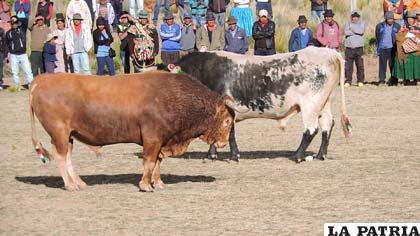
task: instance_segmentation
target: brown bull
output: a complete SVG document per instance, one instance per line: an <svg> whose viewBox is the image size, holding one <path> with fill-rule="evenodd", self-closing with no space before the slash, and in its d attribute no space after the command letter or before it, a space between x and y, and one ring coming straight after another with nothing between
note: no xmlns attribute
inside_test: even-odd
<svg viewBox="0 0 420 236"><path fill-rule="evenodd" d="M69 74L46 74L38 76L30 88L30 113L32 129L32 141L40 157L44 155L48 158L53 157L56 161L65 184L65 189L72 191L84 188L86 185L73 168L71 158L74 138L90 146L101 146L119 143L135 143L143 146L143 154L144 173L139 185L141 191L151 191L155 188L163 188L163 183L160 177L160 163L164 157L179 155L185 152L190 142L195 138L199 137L205 142L222 147L227 144L229 132L234 120L234 111L229 107L232 102L231 98L217 95L200 83L191 79L188 75L179 75L162 72L150 72L141 74L116 76L112 78ZM34 113L51 138L52 148L51 156L38 141L35 128Z"/></svg>

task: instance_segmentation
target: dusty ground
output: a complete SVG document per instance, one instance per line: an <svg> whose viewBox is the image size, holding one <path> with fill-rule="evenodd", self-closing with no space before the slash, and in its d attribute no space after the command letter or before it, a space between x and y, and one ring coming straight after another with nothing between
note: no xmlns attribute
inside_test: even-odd
<svg viewBox="0 0 420 236"><path fill-rule="evenodd" d="M345 142L340 128L336 126L333 132L328 160L303 163L298 165L289 159L300 142L302 128L300 116L293 118L285 133L278 130L276 122L269 120L249 120L237 125L237 135L242 157L239 164L216 161L203 163L201 159L206 153L207 146L197 140L183 157L164 160L162 165L163 179L167 184L167 189L151 193L140 193L137 186L142 171L141 162L135 154L142 150L134 145L117 145L106 147L104 157L98 158L80 143L75 144L74 159L75 167L89 186L86 190L74 193L65 192L62 188L63 183L54 162L42 164L35 154L30 143L30 128L27 103L28 97L27 91L15 93L0 91L0 235L199 235L321 235L324 222L417 222L420 218L420 149L419 145L420 135L420 87L385 87L367 86L362 88L353 87L346 90L348 108L354 128L354 134L349 143ZM310 147L308 152L316 152L320 142L319 136ZM371 67L367 73L371 81L375 78L375 68ZM334 115L339 116L339 99L334 104ZM45 145L50 143L45 133L41 132L41 139ZM222 158L226 158L228 153L222 153Z"/></svg>

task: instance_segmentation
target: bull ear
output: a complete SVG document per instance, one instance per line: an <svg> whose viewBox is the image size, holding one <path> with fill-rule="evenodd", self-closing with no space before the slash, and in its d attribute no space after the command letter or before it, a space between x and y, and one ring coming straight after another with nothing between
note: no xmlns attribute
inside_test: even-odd
<svg viewBox="0 0 420 236"><path fill-rule="evenodd" d="M235 111L239 113L244 113L249 112L250 109L246 107L240 106L234 99L229 96L224 96L223 98L226 106Z"/></svg>

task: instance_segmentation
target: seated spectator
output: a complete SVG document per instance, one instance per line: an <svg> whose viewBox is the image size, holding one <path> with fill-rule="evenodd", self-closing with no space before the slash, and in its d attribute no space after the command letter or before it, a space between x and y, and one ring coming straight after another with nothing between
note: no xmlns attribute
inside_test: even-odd
<svg viewBox="0 0 420 236"><path fill-rule="evenodd" d="M174 18L171 12L166 13L164 18L165 22L161 25L160 30L160 34L162 42L161 54L162 62L166 65L175 64L179 61L180 57L180 49L181 29L179 25L174 22Z"/></svg>
<svg viewBox="0 0 420 236"><path fill-rule="evenodd" d="M112 25L114 21L115 17L115 13L111 3L107 2L107 0L99 0L99 2L96 7L96 14L95 16L97 20L100 16L101 17L106 20L105 21L108 30L113 30Z"/></svg>
<svg viewBox="0 0 420 236"><path fill-rule="evenodd" d="M45 24L49 27L50 25L50 21L53 16L53 2L49 0L39 0L37 7L36 14L38 16L40 15L44 17Z"/></svg>
<svg viewBox="0 0 420 236"><path fill-rule="evenodd" d="M230 2L230 0L209 0L209 3L208 8L210 12L212 12L216 19L216 23L223 28L225 28L226 14L226 9Z"/></svg>
<svg viewBox="0 0 420 236"><path fill-rule="evenodd" d="M236 19L232 16L230 16L227 21L228 25L228 29L225 33L225 45L224 50L227 51L240 54L244 54L248 51L249 45L249 40L245 32L242 28L238 27L237 24Z"/></svg>
<svg viewBox="0 0 420 236"><path fill-rule="evenodd" d="M263 9L267 10L268 12L269 17L271 20L273 16L272 9L272 5L271 0L256 0L256 15L258 15L259 11Z"/></svg>
<svg viewBox="0 0 420 236"><path fill-rule="evenodd" d="M72 22L70 22L70 27L66 30L65 43L66 53L68 57L71 57L75 73L80 73L80 69L82 68L84 74L89 75L91 74L89 58L88 53L91 48L93 43L92 36L89 25L83 23L83 19L81 14L77 13L72 16Z"/></svg>
<svg viewBox="0 0 420 236"><path fill-rule="evenodd" d="M323 20L323 16L328 7L327 4L328 4L328 0L311 0L311 9L312 21L317 24L319 23Z"/></svg>
<svg viewBox="0 0 420 236"><path fill-rule="evenodd" d="M124 12L122 16L120 18L120 22L117 26L117 32L121 42L120 47L120 57L122 64L124 68L124 73L129 75L130 71L130 53L128 45L128 29L130 28L131 24L128 18L129 18L128 12Z"/></svg>
<svg viewBox="0 0 420 236"><path fill-rule="evenodd" d="M106 19L100 16L96 21L97 30L96 28L93 32L94 51L97 56L97 75L104 75L104 69L106 64L110 76L115 75L115 71L114 62L110 55L111 47L112 41L113 43L113 38L108 27L107 28L108 23Z"/></svg>
<svg viewBox="0 0 420 236"><path fill-rule="evenodd" d="M199 51L201 52L219 50L223 50L225 42L224 33L224 29L216 24L214 15L210 12L209 12L206 17L206 24L201 27L197 30L196 41L196 45Z"/></svg>
<svg viewBox="0 0 420 236"><path fill-rule="evenodd" d="M196 38L196 27L192 21L192 17L191 13L185 13L183 17L183 24L181 30L181 52L182 56L194 51L195 50Z"/></svg>
<svg viewBox="0 0 420 236"><path fill-rule="evenodd" d="M402 24L403 22L402 15L404 11L405 5L405 1L403 0L384 0L383 3L383 8L384 14L389 11L392 12L393 12L395 20L398 22L396 23Z"/></svg>
<svg viewBox="0 0 420 236"><path fill-rule="evenodd" d="M254 47L254 55L258 55L263 56L272 55L276 54L275 43L275 23L268 18L268 11L264 9L259 11L259 20L254 23L252 31L252 35L255 42Z"/></svg>
<svg viewBox="0 0 420 236"><path fill-rule="evenodd" d="M342 40L342 35L338 23L333 19L334 15L333 11L331 9L327 9L324 14L324 20L317 27L316 35L318 40L322 47L325 47L338 50L340 46L340 44Z"/></svg>
<svg viewBox="0 0 420 236"><path fill-rule="evenodd" d="M129 29L127 38L129 51L133 62L135 72L141 72L155 65L155 59L158 54L159 50L159 38L158 33L154 25L149 22L149 16L148 12L142 10L139 15L139 21L130 16L129 19L132 23L133 22Z"/></svg>
<svg viewBox="0 0 420 236"><path fill-rule="evenodd" d="M235 17L236 20L239 27L245 30L248 37L252 35L252 28L254 21L252 10L250 7L250 0L234 0L234 6L230 14L231 16ZM268 18L268 14L267 12L267 16Z"/></svg>
<svg viewBox="0 0 420 236"><path fill-rule="evenodd" d="M28 28L29 20L31 9L31 1L29 0L16 0L15 2L14 9L21 25L22 26L21 29L25 32L26 32Z"/></svg>
<svg viewBox="0 0 420 236"><path fill-rule="evenodd" d="M43 47L45 42L48 35L51 31L49 27L45 25L43 16L37 16L34 21L31 25L29 29L31 32L31 44L30 42L31 50L30 60L31 64L31 69L34 77L40 74L45 72L43 60Z"/></svg>
<svg viewBox="0 0 420 236"><path fill-rule="evenodd" d="M351 21L347 22L344 28L345 40L344 44L345 48L345 86L348 87L352 84L353 67L354 63L356 65L357 73L357 85L361 88L364 84L364 63L363 58L364 50L364 40L365 24L361 19L358 11L353 11L351 15Z"/></svg>
<svg viewBox="0 0 420 236"><path fill-rule="evenodd" d="M308 28L307 27L307 21L306 16L302 15L298 17L298 21L297 21L299 26L295 28L292 32L289 40L288 47L289 52L293 52L306 48L313 39L313 35L312 31Z"/></svg>
<svg viewBox="0 0 420 236"><path fill-rule="evenodd" d="M191 11L193 19L193 23L198 27L200 27L205 24L206 20L205 19L208 7L209 1L210 0L190 0Z"/></svg>
<svg viewBox="0 0 420 236"><path fill-rule="evenodd" d="M56 45L55 41L58 37L57 36L50 33L49 35L48 33L47 39L43 47L43 54L45 69L46 73L54 73L54 71L56 66L55 62L57 61L56 53Z"/></svg>

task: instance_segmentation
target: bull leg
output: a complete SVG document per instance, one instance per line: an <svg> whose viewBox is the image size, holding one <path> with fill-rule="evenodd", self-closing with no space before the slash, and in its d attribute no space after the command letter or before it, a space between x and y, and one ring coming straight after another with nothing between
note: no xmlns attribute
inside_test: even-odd
<svg viewBox="0 0 420 236"><path fill-rule="evenodd" d="M87 185L86 184L80 177L73 168L71 159L73 147L73 139L70 139L68 145L68 149L66 159L67 170L74 183L75 183L80 190L86 188Z"/></svg>
<svg viewBox="0 0 420 236"><path fill-rule="evenodd" d="M66 154L61 151L61 149L59 153L55 144L52 144L52 155L54 156L54 160L56 161L57 166L59 169L61 175L64 182L64 186L66 190L71 191L76 191L77 189L77 185L75 185L72 179L67 171L66 162Z"/></svg>
<svg viewBox="0 0 420 236"><path fill-rule="evenodd" d="M308 147L317 133L318 132L319 112L314 112L317 111L312 108L313 109L302 109L302 115L304 123L305 131L303 134L301 142L294 156L296 162L299 163L303 161L304 159L305 152Z"/></svg>
<svg viewBox="0 0 420 236"><path fill-rule="evenodd" d="M164 189L164 183L161 179L160 172L160 165L163 159L161 158L157 158L156 165L153 171L152 178L152 184L155 190L156 189Z"/></svg>
<svg viewBox="0 0 420 236"><path fill-rule="evenodd" d="M318 153L315 158L319 160L325 160L327 153L328 148L331 135L331 133L335 123L334 120L332 120L331 127L328 131L322 131L322 142Z"/></svg>
<svg viewBox="0 0 420 236"><path fill-rule="evenodd" d="M233 124L229 135L229 142L231 153L231 160L238 162L239 160L240 155L239 152L236 141L235 134L235 129Z"/></svg>
<svg viewBox="0 0 420 236"><path fill-rule="evenodd" d="M146 192L152 192L153 190L152 186L151 185L151 179L153 171L155 168L158 156L161 146L162 145L155 142L145 142L143 151L144 153L143 159L143 163L144 169L143 176L139 184L140 190Z"/></svg>
<svg viewBox="0 0 420 236"><path fill-rule="evenodd" d="M213 144L211 144L208 151L208 158L212 160L218 159L217 158L217 149L215 145Z"/></svg>
<svg viewBox="0 0 420 236"><path fill-rule="evenodd" d="M319 122L322 132L322 142L318 153L315 158L320 160L324 160L326 157L327 151L332 130L334 123L332 114L331 109L331 105L330 100L328 100L325 105L321 113L321 118L320 116Z"/></svg>

